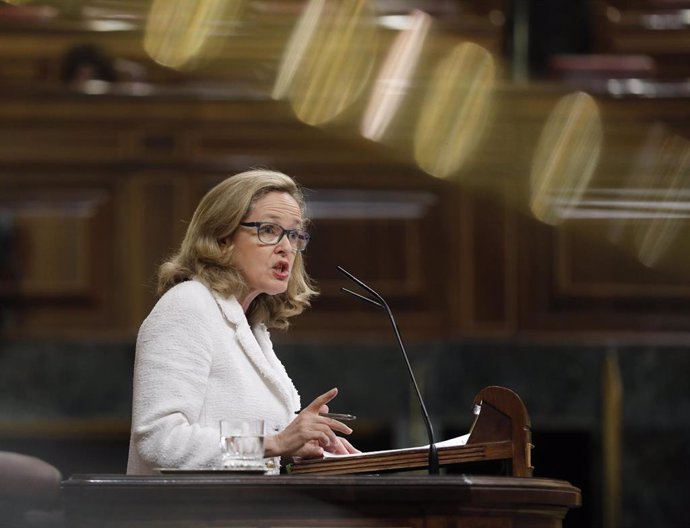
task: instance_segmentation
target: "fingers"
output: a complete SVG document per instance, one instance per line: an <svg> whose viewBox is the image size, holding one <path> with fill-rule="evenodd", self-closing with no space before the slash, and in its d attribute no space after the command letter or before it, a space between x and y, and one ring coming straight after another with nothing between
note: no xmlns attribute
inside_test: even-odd
<svg viewBox="0 0 690 528"><path fill-rule="evenodd" d="M353 430L348 426L340 421L333 419L324 417L325 420L327 420L327 424L331 429L348 435L352 433Z"/></svg>
<svg viewBox="0 0 690 528"><path fill-rule="evenodd" d="M305 444L293 454L300 458L322 458L324 453L324 449L316 442L309 442Z"/></svg>
<svg viewBox="0 0 690 528"><path fill-rule="evenodd" d="M329 408L327 403L337 396L338 392L337 387L330 390L314 399L300 414L305 413L303 411L319 413L329 413ZM332 429L345 434L351 434L352 430L348 426L337 420L326 418L324 417L328 426Z"/></svg>
<svg viewBox="0 0 690 528"><path fill-rule="evenodd" d="M321 407L326 404L338 395L338 388L334 388L330 390L314 399L304 410L307 410L316 413L320 412Z"/></svg>
<svg viewBox="0 0 690 528"><path fill-rule="evenodd" d="M339 421L322 417L319 416L320 422L314 424L314 430L319 434L318 438L313 438L322 447L329 452L336 454L350 454L358 452L348 441L335 435L335 430L349 435L353 432L351 428Z"/></svg>
<svg viewBox="0 0 690 528"><path fill-rule="evenodd" d="M305 431L305 436L318 442L323 447L325 447L337 443L337 437L331 428L328 423L318 422L313 424L313 429L310 431Z"/></svg>
<svg viewBox="0 0 690 528"><path fill-rule="evenodd" d="M336 436L336 432L347 435L352 433L352 429L343 422L318 414L328 412L328 404L338 393L338 388L333 388L316 398L298 414L296 418L280 433L273 438L267 445L279 455L298 455L304 457L315 457L322 456L325 448L332 453L345 454L358 452L348 442L344 443Z"/></svg>
<svg viewBox="0 0 690 528"><path fill-rule="evenodd" d="M264 447L276 448L277 454L284 455L289 455L301 450L307 443L313 444L322 448L336 443L337 439L336 434L331 427L332 424L340 429L343 424L336 423L330 424L336 421L320 416L314 412L303 411L280 433L274 436L272 440ZM311 456L315 456L319 453L312 447L307 449Z"/></svg>
<svg viewBox="0 0 690 528"><path fill-rule="evenodd" d="M311 415L314 416L313 421L309 422L305 420L305 429L303 432L308 438L310 434L310 429L316 436L312 436L311 439L318 440L323 447L337 443L336 431L340 433L348 435L353 432L350 427L339 421L329 418L316 415Z"/></svg>
<svg viewBox="0 0 690 528"><path fill-rule="evenodd" d="M303 442L315 441L322 446L326 446L336 441L336 436L329 424L331 420L315 414L305 414L303 411L292 424L298 437L304 440Z"/></svg>
<svg viewBox="0 0 690 528"><path fill-rule="evenodd" d="M323 449L330 453L340 455L349 454L343 442L343 439L337 437L335 442L332 443L328 446Z"/></svg>
<svg viewBox="0 0 690 528"><path fill-rule="evenodd" d="M345 449L348 454L357 454L361 453L361 451L355 448L347 439L343 438L339 438L340 442Z"/></svg>
<svg viewBox="0 0 690 528"><path fill-rule="evenodd" d="M362 452L353 447L351 443L344 438L337 437L337 442L326 447L324 450L330 453L339 455L358 454Z"/></svg>

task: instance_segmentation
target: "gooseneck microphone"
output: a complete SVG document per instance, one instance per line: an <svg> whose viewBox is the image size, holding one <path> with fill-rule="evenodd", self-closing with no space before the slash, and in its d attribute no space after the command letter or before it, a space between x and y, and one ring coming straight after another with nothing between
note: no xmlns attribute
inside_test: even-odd
<svg viewBox="0 0 690 528"><path fill-rule="evenodd" d="M409 359L404 347L402 339L392 312L383 297L370 287L340 266L337 269L362 288L372 295L374 299L359 294L345 288L341 288L342 291L372 304L377 307L386 311L391 323L401 352L404 360L421 409L428 436L429 444L428 466L430 475L439 475L439 468L438 451L435 442L432 425L415 378Z"/></svg>

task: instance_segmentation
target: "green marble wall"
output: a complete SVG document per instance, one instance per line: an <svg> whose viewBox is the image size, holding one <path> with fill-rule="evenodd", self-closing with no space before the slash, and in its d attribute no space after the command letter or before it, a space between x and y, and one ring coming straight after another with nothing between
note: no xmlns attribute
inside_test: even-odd
<svg viewBox="0 0 690 528"><path fill-rule="evenodd" d="M603 361L608 352L615 348L624 389L622 467L624 512L621 528L690 526L690 512L686 506L690 480L686 469L690 463L690 348L663 346L536 344L467 341L451 343L410 343L408 350L438 438L467 431L471 422L471 403L476 393L486 385L503 385L516 391L525 402L532 422L534 444L533 459L536 475L567 480L583 488L584 508L568 515L566 527L601 526L602 495L601 474L601 382ZM130 410L134 343L106 343L0 342L0 448L37 454L61 468L66 476L74 472L124 472L126 461L127 438L125 433L86 436L77 430L73 436L63 431L57 436L12 432L12 424L68 423L72 420L114 420L126 424ZM276 335L276 348L305 402L334 385L342 391L330 408L359 415L355 440L366 450L425 444L423 426L398 349L392 344L372 344L282 343Z"/></svg>

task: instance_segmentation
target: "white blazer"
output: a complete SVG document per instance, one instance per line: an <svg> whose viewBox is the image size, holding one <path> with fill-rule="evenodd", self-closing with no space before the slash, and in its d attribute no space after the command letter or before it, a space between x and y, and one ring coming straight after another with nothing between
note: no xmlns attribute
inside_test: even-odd
<svg viewBox="0 0 690 528"><path fill-rule="evenodd" d="M155 468L197 468L211 465L220 456L219 420L225 418L263 418L270 427L283 427L294 418L294 412L300 408L300 398L283 365L274 353L269 333L263 323L250 328L240 303L234 298L222 298L199 281L191 280L176 285L163 295L141 326L137 339L133 391L132 421L127 474L152 474Z"/></svg>

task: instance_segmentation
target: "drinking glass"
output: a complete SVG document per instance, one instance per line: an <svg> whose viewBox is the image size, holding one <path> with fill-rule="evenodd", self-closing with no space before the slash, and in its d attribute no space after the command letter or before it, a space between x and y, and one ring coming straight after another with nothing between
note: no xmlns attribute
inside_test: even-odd
<svg viewBox="0 0 690 528"><path fill-rule="evenodd" d="M221 469L254 471L253 470L266 471L266 466L264 460L264 421L260 419L225 419L219 421L221 454Z"/></svg>

